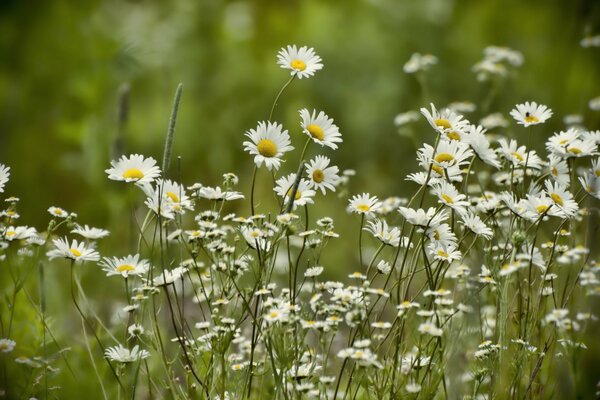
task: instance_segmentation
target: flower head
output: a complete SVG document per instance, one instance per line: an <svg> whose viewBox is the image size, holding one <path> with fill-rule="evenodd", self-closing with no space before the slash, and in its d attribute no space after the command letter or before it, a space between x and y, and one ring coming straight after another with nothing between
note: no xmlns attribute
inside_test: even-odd
<svg viewBox="0 0 600 400"><path fill-rule="evenodd" d="M322 111L317 114L317 110L313 110L312 114L306 109L301 109L299 112L302 120L301 125L304 133L316 143L322 146L327 146L335 150L338 147L336 143L340 143L343 141L338 127L333 123L333 119L330 118Z"/></svg>
<svg viewBox="0 0 600 400"><path fill-rule="evenodd" d="M314 52L313 48L308 48L306 45L298 49L295 45L288 45L287 48L282 48L278 53L277 60L278 58L277 64L281 66L281 68L290 70L290 74L297 76L300 80L304 77L308 78L313 75L317 71L323 68L322 59Z"/></svg>
<svg viewBox="0 0 600 400"><path fill-rule="evenodd" d="M362 194L353 196L349 201L349 210L354 213L363 214L369 216L374 214L381 206L381 204L376 196L370 196L367 192Z"/></svg>
<svg viewBox="0 0 600 400"><path fill-rule="evenodd" d="M553 115L553 111L544 105L539 105L535 102L526 102L522 104L517 104L515 109L511 110L510 115L520 124L526 127L543 123Z"/></svg>
<svg viewBox="0 0 600 400"><path fill-rule="evenodd" d="M107 272L107 276L120 275L126 278L132 275L141 275L147 272L150 267L149 261L144 260L140 260L140 255L136 254L120 258L115 257L109 258L105 256L99 264L102 267L103 271Z"/></svg>
<svg viewBox="0 0 600 400"><path fill-rule="evenodd" d="M56 248L46 253L46 254L51 260L55 258L65 258L73 260L76 262L91 261L98 261L100 257L99 253L92 248L88 248L83 242L79 243L77 240L73 240L70 244L66 238L61 238L59 239L54 239L53 243Z"/></svg>
<svg viewBox="0 0 600 400"><path fill-rule="evenodd" d="M109 179L118 181L133 182L137 184L150 183L159 176L161 172L155 159L151 157L145 159L143 155L133 154L128 157L123 155L118 161L111 161L111 168L105 170Z"/></svg>
<svg viewBox="0 0 600 400"><path fill-rule="evenodd" d="M105 356L111 361L122 363L129 363L144 359L150 356L149 352L145 350L140 350L138 345L134 346L131 350L119 344L118 346L107 348L105 352Z"/></svg>
<svg viewBox="0 0 600 400"><path fill-rule="evenodd" d="M256 129L251 129L244 134L251 140L243 142L244 150L255 156L254 161L258 168L264 163L268 170L274 169L278 170L282 161L281 157L284 153L294 149L291 145L290 138L287 130L284 130L281 124L269 122L259 122Z"/></svg>
<svg viewBox="0 0 600 400"><path fill-rule="evenodd" d="M310 189L311 185L306 179L301 179L296 190L293 204L295 209L296 207L314 203L313 198L316 192L314 190ZM278 195L284 199L284 203L288 204L296 179L296 174L292 173L287 176L279 178L276 182L276 186L274 190Z"/></svg>
<svg viewBox="0 0 600 400"><path fill-rule="evenodd" d="M337 166L329 166L330 161L327 157L319 155L305 165L307 174L309 178L308 182L311 188L320 189L324 195L327 189L335 191L335 186L339 180L338 174L339 170Z"/></svg>

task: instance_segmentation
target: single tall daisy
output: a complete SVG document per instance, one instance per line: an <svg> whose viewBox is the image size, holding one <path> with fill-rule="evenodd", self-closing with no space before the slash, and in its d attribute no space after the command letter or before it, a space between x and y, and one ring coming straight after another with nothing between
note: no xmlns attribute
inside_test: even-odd
<svg viewBox="0 0 600 400"><path fill-rule="evenodd" d="M324 156L319 155L305 165L307 174L309 178L308 182L311 188L320 189L324 195L327 189L335 191L335 186L339 180L338 174L339 170L337 166L333 166L329 167L330 159Z"/></svg>
<svg viewBox="0 0 600 400"><path fill-rule="evenodd" d="M314 142L323 146L327 146L335 150L338 148L337 144L342 142L341 134L338 127L333 123L333 119L330 118L322 111L317 114L317 110L313 110L312 114L306 109L299 110L299 112L302 119L301 126L305 134L311 138Z"/></svg>
<svg viewBox="0 0 600 400"><path fill-rule="evenodd" d="M323 68L322 59L314 52L313 48L309 48L305 45L299 49L294 45L288 45L287 48L282 48L278 53L278 59L277 64L281 66L281 68L290 70L290 75L297 76L300 80L304 77L308 78L313 75L317 71Z"/></svg>
<svg viewBox="0 0 600 400"><path fill-rule="evenodd" d="M290 138L287 130L283 130L283 126L281 124L269 122L259 122L257 128L248 130L245 134L250 140L243 142L244 150L255 156L254 161L258 168L264 163L268 170L274 169L278 170L281 163L281 157L284 153L295 149L291 145Z"/></svg>
<svg viewBox="0 0 600 400"><path fill-rule="evenodd" d="M539 105L535 102L526 102L522 104L517 104L515 109L511 110L510 115L520 124L526 127L543 123L553 115L553 111L546 106L541 104Z"/></svg>
<svg viewBox="0 0 600 400"><path fill-rule="evenodd" d="M113 180L129 182L134 182L137 184L149 184L162 173L161 172L155 159L151 157L145 159L143 155L133 154L128 157L123 155L118 161L111 161L111 168L105 170L109 179Z"/></svg>

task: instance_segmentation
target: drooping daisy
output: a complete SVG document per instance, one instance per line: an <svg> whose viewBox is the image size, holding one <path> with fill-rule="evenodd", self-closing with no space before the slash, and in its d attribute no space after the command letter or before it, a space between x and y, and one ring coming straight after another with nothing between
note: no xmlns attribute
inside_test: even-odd
<svg viewBox="0 0 600 400"><path fill-rule="evenodd" d="M460 194L454 185L446 181L441 181L433 187L433 193L439 198L439 202L446 205L461 214L465 212L467 207L471 204L466 200L466 195Z"/></svg>
<svg viewBox="0 0 600 400"><path fill-rule="evenodd" d="M78 225L75 229L71 230L71 233L77 234L83 237L88 239L95 240L103 238L108 236L111 233L107 230L91 227L90 228L87 224L82 227Z"/></svg>
<svg viewBox="0 0 600 400"><path fill-rule="evenodd" d="M471 125L466 135L463 136L463 142L468 143L475 153L483 162L496 168L500 168L500 164L496 152L490 148L490 143L484 134L487 130L480 125Z"/></svg>
<svg viewBox="0 0 600 400"><path fill-rule="evenodd" d="M339 170L337 166L333 166L329 167L330 160L327 157L319 155L305 165L307 174L309 178L308 182L311 188L320 189L324 195L327 189L335 192L335 186L339 180L338 174Z"/></svg>
<svg viewBox="0 0 600 400"><path fill-rule="evenodd" d="M323 68L322 59L315 53L313 48L309 48L306 46L297 49L296 45L288 45L287 48L282 48L278 53L278 59L277 64L281 66L281 68L291 70L289 74L297 76L300 80L304 77L308 78L313 75L317 71Z"/></svg>
<svg viewBox="0 0 600 400"><path fill-rule="evenodd" d="M151 157L145 159L143 155L133 154L128 157L124 155L117 161L111 161L111 168L105 170L109 179L118 181L133 182L140 184L144 183L149 184L162 173L161 172L155 159Z"/></svg>
<svg viewBox="0 0 600 400"><path fill-rule="evenodd" d="M283 130L283 125L274 123L270 122L259 122L257 128L248 130L245 134L251 141L243 141L244 150L255 156L254 161L258 168L264 163L268 170L274 169L278 170L282 161L281 157L284 153L295 149L291 145L290 138L287 130Z"/></svg>
<svg viewBox="0 0 600 400"><path fill-rule="evenodd" d="M311 185L307 180L301 179L298 185L295 195L293 204L294 210L298 206L303 206L307 204L314 204L313 198L316 193L314 190L310 189ZM278 195L284 199L284 204L288 204L296 179L296 174L292 173L285 177L279 178L276 182L276 186L274 190Z"/></svg>
<svg viewBox="0 0 600 400"><path fill-rule="evenodd" d="M433 103L430 103L431 111L425 108L420 109L421 113L425 116L430 125L447 139L460 141L465 133L470 123L460 115L448 109L444 109L440 111L437 110Z"/></svg>
<svg viewBox="0 0 600 400"><path fill-rule="evenodd" d="M491 239L493 232L481 219L479 216L473 213L468 213L461 216L462 221L460 223L464 225L468 229L474 233L479 236L483 236L487 240Z"/></svg>
<svg viewBox="0 0 600 400"><path fill-rule="evenodd" d="M87 248L84 242L79 243L77 240L73 240L70 244L66 238L53 239L53 242L55 248L46 253L50 260L57 258L65 258L73 260L77 262L92 261L98 261L100 257L99 253L92 248Z"/></svg>
<svg viewBox="0 0 600 400"><path fill-rule="evenodd" d="M103 271L107 272L107 276L120 275L125 278L126 278L132 275L141 275L145 273L149 270L150 266L149 262L145 260L140 260L140 255L136 254L120 258L116 257L104 257L99 264L101 266Z"/></svg>
<svg viewBox="0 0 600 400"><path fill-rule="evenodd" d="M523 104L517 104L515 109L511 110L510 115L520 124L526 127L543 123L553 115L553 111L544 105L539 105L535 102L526 102Z"/></svg>
<svg viewBox="0 0 600 400"><path fill-rule="evenodd" d="M447 216L446 212L442 209L439 213L434 207L430 207L426 212L424 209L419 209L415 210L410 208L404 207L399 207L399 211L402 216L406 219L406 221L415 226L424 227L436 227L443 223L446 220Z"/></svg>
<svg viewBox="0 0 600 400"><path fill-rule="evenodd" d="M314 142L323 146L327 146L335 150L339 146L335 143L341 143L343 140L339 131L339 128L333 123L333 119L330 118L322 111L317 114L317 110L313 110L312 114L306 109L301 109L299 112L302 120L301 125L304 133L311 138Z"/></svg>
<svg viewBox="0 0 600 400"><path fill-rule="evenodd" d="M353 213L362 214L366 216L370 216L374 214L381 206L381 204L376 196L371 196L367 192L362 194L353 196L349 201L349 211Z"/></svg>
<svg viewBox="0 0 600 400"><path fill-rule="evenodd" d="M5 185L8 181L10 176L10 167L5 166L4 164L0 164L0 193L3 193Z"/></svg>
<svg viewBox="0 0 600 400"><path fill-rule="evenodd" d="M125 363L129 363L144 359L150 356L150 353L146 350L140 350L139 345L135 345L131 350L119 344L118 346L110 347L106 349L105 353L105 357L114 362Z"/></svg>
<svg viewBox="0 0 600 400"><path fill-rule="evenodd" d="M424 323L421 323L418 328L419 333L425 334L429 334L429 335L438 337L443 335L443 330L432 323L428 322Z"/></svg>
<svg viewBox="0 0 600 400"><path fill-rule="evenodd" d="M545 185L547 194L562 213L562 218L570 218L575 216L579 208L577 203L574 199L572 194L565 187L560 185L561 184L551 182L550 180L546 180Z"/></svg>
<svg viewBox="0 0 600 400"><path fill-rule="evenodd" d="M500 155L509 161L515 166L519 166L524 167L527 162L527 169L534 169L538 170L542 168L543 163L541 159L534 150L527 152L526 145L518 146L517 140L511 139L509 143L504 139L500 139L498 142L501 147L497 149Z"/></svg>
<svg viewBox="0 0 600 400"><path fill-rule="evenodd" d="M210 200L214 200L231 201L244 198L244 195L242 193L235 191L224 191L219 187L214 187L202 186L197 190L196 194L198 197Z"/></svg>
<svg viewBox="0 0 600 400"><path fill-rule="evenodd" d="M400 229L397 227L389 227L386 220L375 219L377 220L367 222L367 225L364 229L372 234L375 238L379 239L382 243L389 245L393 247L398 247L400 243Z"/></svg>

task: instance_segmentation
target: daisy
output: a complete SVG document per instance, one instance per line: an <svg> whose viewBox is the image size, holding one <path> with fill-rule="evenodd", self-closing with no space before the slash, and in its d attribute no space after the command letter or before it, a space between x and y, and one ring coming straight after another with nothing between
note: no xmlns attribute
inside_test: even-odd
<svg viewBox="0 0 600 400"><path fill-rule="evenodd" d="M314 190L310 189L311 185L306 179L301 179L298 185L293 203L294 210L298 206L303 206L307 204L314 204L313 198L316 193ZM279 196L283 198L286 205L289 202L293 187L296 181L296 174L292 173L286 177L282 177L277 180L274 190Z"/></svg>
<svg viewBox="0 0 600 400"><path fill-rule="evenodd" d="M509 123L503 115L502 113L494 113L488 115L480 120L480 124L485 128L489 130L500 128L505 128L509 126Z"/></svg>
<svg viewBox="0 0 600 400"><path fill-rule="evenodd" d="M429 54L422 55L419 53L413 53L409 61L405 63L403 69L405 73L410 74L415 73L419 71L425 71L429 69L433 65L437 64L438 60L436 56Z"/></svg>
<svg viewBox="0 0 600 400"><path fill-rule="evenodd" d="M448 179L451 181L462 181L462 175L461 166L468 163L473 153L468 144L454 140L452 141L440 141L437 146L434 153L434 148L428 144L424 144L418 151L417 157L421 166L426 170L432 169L433 176Z"/></svg>
<svg viewBox="0 0 600 400"><path fill-rule="evenodd" d="M434 207L430 207L426 212L424 209L419 209L415 210L410 208L404 207L399 207L399 211L402 216L406 219L406 221L415 226L426 227L434 228L440 225L445 221L447 217L445 211L441 210L438 214Z"/></svg>
<svg viewBox="0 0 600 400"><path fill-rule="evenodd" d="M5 240L9 241L27 239L37 235L36 229L32 227L22 226L14 227L9 225L4 231L2 236L3 236Z"/></svg>
<svg viewBox="0 0 600 400"><path fill-rule="evenodd" d="M184 274L188 272L187 268L182 266L178 266L170 270L164 270L154 277L152 281L152 285L156 287L164 286L172 284L176 281L182 278Z"/></svg>
<svg viewBox="0 0 600 400"><path fill-rule="evenodd" d="M362 194L353 196L349 201L349 208L350 212L355 213L362 214L368 216L373 215L381 206L381 204L376 196L371 196L367 192Z"/></svg>
<svg viewBox="0 0 600 400"><path fill-rule="evenodd" d="M462 117L449 109L438 111L432 102L430 103L431 111L425 108L420 109L421 113L425 116L430 125L437 131L442 134L448 139L453 140L461 140L462 136L466 131L470 123Z"/></svg>
<svg viewBox="0 0 600 400"><path fill-rule="evenodd" d="M75 229L71 230L71 233L77 234L87 239L96 240L106 237L111 233L107 230L90 227L88 225L82 226L84 227L78 225Z"/></svg>
<svg viewBox="0 0 600 400"><path fill-rule="evenodd" d="M324 195L327 189L335 191L335 186L339 180L338 174L339 170L337 166L328 167L330 162L329 158L319 155L305 165L307 174L309 178L309 186L314 189L320 189Z"/></svg>
<svg viewBox="0 0 600 400"><path fill-rule="evenodd" d="M0 164L0 193L3 193L5 185L8 181L10 176L10 167L5 166L4 164Z"/></svg>
<svg viewBox="0 0 600 400"><path fill-rule="evenodd" d="M588 105L589 108L594 111L600 111L600 97L596 97L589 100Z"/></svg>
<svg viewBox="0 0 600 400"><path fill-rule="evenodd" d="M50 214L56 217L62 218L66 218L69 216L69 212L68 212L61 208L52 206L47 210Z"/></svg>
<svg viewBox="0 0 600 400"><path fill-rule="evenodd" d="M600 200L600 178L595 174L590 172L586 172L583 176L579 177L579 180L583 187L585 191L594 197Z"/></svg>
<svg viewBox="0 0 600 400"><path fill-rule="evenodd" d="M281 68L291 70L290 75L297 76L300 80L304 77L308 78L313 75L317 71L323 68L322 59L314 52L313 48L308 48L306 45L297 50L296 45L288 45L287 48L282 48L278 53L278 59L277 64L281 66Z"/></svg>
<svg viewBox="0 0 600 400"><path fill-rule="evenodd" d="M493 235L493 231L483 222L479 216L473 213L468 213L461 216L462 221L460 223L464 225L468 229L474 233L479 236L483 236L485 239L490 240Z"/></svg>
<svg viewBox="0 0 600 400"><path fill-rule="evenodd" d="M471 125L467 133L463 138L463 141L468 144L478 157L480 159L485 163L499 169L500 165L496 152L490 148L490 143L484 134L485 134L486 130L482 125Z"/></svg>
<svg viewBox="0 0 600 400"><path fill-rule="evenodd" d="M12 352L16 345L16 342L13 340L5 338L1 338L3 339L0 339L0 352L4 353L8 353Z"/></svg>
<svg viewBox="0 0 600 400"><path fill-rule="evenodd" d="M439 328L435 325L432 323L426 322L428 323L421 323L418 328L418 331L423 334L428 334L432 336L442 336L443 332L443 330Z"/></svg>
<svg viewBox="0 0 600 400"><path fill-rule="evenodd" d="M572 217L576 215L579 208L577 202L573 199L573 195L563 186L557 183L553 183L549 180L546 180L545 185L547 194L551 198L553 202L562 212L562 218L568 218Z"/></svg>
<svg viewBox="0 0 600 400"><path fill-rule="evenodd" d="M122 363L129 363L144 359L150 356L150 353L146 350L140 350L139 345L135 345L131 350L119 344L118 346L111 347L106 349L105 353L105 357L112 361Z"/></svg>
<svg viewBox="0 0 600 400"><path fill-rule="evenodd" d="M245 197L242 193L235 191L224 191L218 186L214 188L206 186L202 186L197 190L196 195L201 198L212 200L232 201L235 200L242 199Z"/></svg>
<svg viewBox="0 0 600 400"><path fill-rule="evenodd" d="M185 214L185 209L189 210L193 210L192 202L186 194L184 186L176 182L169 180L157 179L155 189L157 198L160 193L164 202L170 210L177 214ZM148 196L152 194L145 190Z"/></svg>
<svg viewBox="0 0 600 400"><path fill-rule="evenodd" d="M528 168L541 170L543 163L541 159L534 150L527 152L526 146L518 146L517 140L511 139L509 143L505 139L501 139L497 142L502 146L496 151L515 166L525 166L526 162Z"/></svg>
<svg viewBox="0 0 600 400"><path fill-rule="evenodd" d="M486 59L492 62L498 63L506 61L513 66L517 67L523 65L523 56L521 52L502 46L489 46L485 48L483 52Z"/></svg>
<svg viewBox="0 0 600 400"><path fill-rule="evenodd" d="M526 127L543 123L553 115L553 111L544 105L539 105L535 102L526 102L523 104L517 104L515 109L511 110L510 115L520 124Z"/></svg>
<svg viewBox="0 0 600 400"><path fill-rule="evenodd" d="M312 115L306 108L299 111L302 120L301 125L303 132L316 143L322 146L327 146L335 150L339 146L335 143L341 143L343 140L339 131L339 128L333 123L333 119L330 118L322 111L317 114L317 110L313 110Z"/></svg>
<svg viewBox="0 0 600 400"><path fill-rule="evenodd" d="M101 266L103 271L107 272L107 276L120 275L125 278L126 278L132 275L141 275L145 273L149 270L150 266L149 262L145 260L140 260L140 255L136 254L120 258L115 257L109 258L105 256L99 264Z"/></svg>
<svg viewBox="0 0 600 400"><path fill-rule="evenodd" d="M442 261L451 262L457 260L458 262L462 257L462 253L456 249L456 246L452 245L445 246L441 246L431 242L428 246L429 253L434 256L434 259Z"/></svg>
<svg viewBox="0 0 600 400"><path fill-rule="evenodd" d="M159 176L161 172L155 159L151 157L145 159L143 155L133 154L128 157L123 155L118 161L111 161L112 168L105 170L109 179L118 181L133 182L139 184L146 183L150 183Z"/></svg>
<svg viewBox="0 0 600 400"><path fill-rule="evenodd" d="M549 175L551 179L560 184L564 186L568 185L570 182L570 177L568 165L565 160L555 156L550 155L548 161L548 165Z"/></svg>
<svg viewBox="0 0 600 400"><path fill-rule="evenodd" d="M247 141L243 142L244 150L255 156L254 161L258 168L264 163L268 170L274 169L278 171L281 161L281 157L284 153L295 149L291 145L290 138L287 130L283 130L283 126L281 124L269 122L259 122L256 130L251 129L244 134L252 141Z"/></svg>
<svg viewBox="0 0 600 400"><path fill-rule="evenodd" d="M385 220L377 219L373 221L369 221L364 229L372 234L375 238L379 239L383 243L389 245L393 247L398 247L400 243L400 229L397 227L389 227Z"/></svg>
<svg viewBox="0 0 600 400"><path fill-rule="evenodd" d="M100 257L99 253L92 248L87 248L84 242L78 243L78 240L73 240L70 245L66 238L62 238L58 239L54 239L53 243L56 248L46 253L50 260L57 258L65 258L73 260L76 262L93 261L98 261Z"/></svg>
<svg viewBox="0 0 600 400"><path fill-rule="evenodd" d="M427 229L426 233L430 240L437 246L441 246L445 247L452 246L456 246L457 237L447 223L443 223L435 226L431 226Z"/></svg>
<svg viewBox="0 0 600 400"><path fill-rule="evenodd" d="M537 195L532 195L528 194L526 199L523 200L519 203L523 210L521 216L531 221L535 221L542 217L546 215L550 215L554 216L557 215L558 208L554 206L553 200L552 200L545 194Z"/></svg>
<svg viewBox="0 0 600 400"><path fill-rule="evenodd" d="M460 194L453 184L449 183L446 181L441 181L433 187L433 193L439 198L439 202L446 205L461 214L465 212L467 207L471 204L466 200L466 195Z"/></svg>

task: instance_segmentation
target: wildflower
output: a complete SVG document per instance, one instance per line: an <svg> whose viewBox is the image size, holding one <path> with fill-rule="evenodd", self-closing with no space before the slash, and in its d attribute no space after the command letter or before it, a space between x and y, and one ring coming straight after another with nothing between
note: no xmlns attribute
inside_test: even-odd
<svg viewBox="0 0 600 400"><path fill-rule="evenodd" d="M294 209L298 206L303 206L307 204L313 204L314 202L313 198L315 194L314 190L310 189L311 185L307 180L301 179L297 187L293 203ZM276 186L274 190L279 196L283 198L285 205L289 202L292 191L297 177L295 173L292 173L285 177L279 178L276 182Z"/></svg>
<svg viewBox="0 0 600 400"><path fill-rule="evenodd" d="M373 215L381 206L381 204L376 196L371 196L367 192L362 194L353 196L350 200L349 210L354 213L361 214L368 216Z"/></svg>
<svg viewBox="0 0 600 400"><path fill-rule="evenodd" d="M461 214L465 212L467 207L470 205L468 201L466 201L466 195L460 194L453 184L449 183L446 181L441 181L433 186L433 193L439 198L438 202L446 205Z"/></svg>
<svg viewBox="0 0 600 400"><path fill-rule="evenodd" d="M562 217L566 218L570 218L575 216L579 208L578 204L574 199L572 194L564 187L557 183L553 183L549 180L546 180L545 185L547 194L552 200L555 205L559 208L562 213Z"/></svg>
<svg viewBox="0 0 600 400"><path fill-rule="evenodd" d="M493 46L487 46L484 50L484 57L488 60L492 62L502 62L506 61L513 66L517 67L523 65L523 56L521 52L511 49L507 47Z"/></svg>
<svg viewBox="0 0 600 400"><path fill-rule="evenodd" d="M10 226L5 228L2 234L3 238L8 241L27 239L36 236L37 232L35 228L31 227L23 226L18 226L16 227Z"/></svg>
<svg viewBox="0 0 600 400"><path fill-rule="evenodd" d="M4 164L0 164L0 193L3 193L5 185L8 181L10 176L10 167L5 166Z"/></svg>
<svg viewBox="0 0 600 400"><path fill-rule="evenodd" d="M219 187L214 187L202 186L197 190L196 195L201 198L212 200L232 201L235 200L242 199L245 197L242 193L235 191L224 191Z"/></svg>
<svg viewBox="0 0 600 400"><path fill-rule="evenodd" d="M427 170L431 169L432 176L450 180L451 181L462 181L462 174L461 167L469 162L469 158L474 154L468 144L455 140L450 141L441 141L438 145L434 153L434 148L428 144L424 144L418 151L417 155L420 166Z"/></svg>
<svg viewBox="0 0 600 400"><path fill-rule="evenodd" d="M186 208L188 210L193 210L193 207L190 198L186 195L185 188L179 183L169 180L157 179L155 187L153 191L147 189L146 193L149 197L156 198L160 196L162 205L176 214L183 214Z"/></svg>
<svg viewBox="0 0 600 400"><path fill-rule="evenodd" d="M278 170L282 161L281 157L284 153L294 149L291 145L290 138L287 130L283 130L282 124L274 123L270 122L259 122L257 128L248 130L245 134L250 140L243 142L244 150L255 156L254 161L258 168L264 163L268 170L274 169Z"/></svg>
<svg viewBox="0 0 600 400"><path fill-rule="evenodd" d="M505 128L509 126L509 123L501 113L493 113L488 115L480 120L480 124L485 128L489 130L500 128Z"/></svg>
<svg viewBox="0 0 600 400"><path fill-rule="evenodd" d="M164 286L172 284L177 280L182 278L184 274L188 272L188 269L182 266L180 266L169 270L164 270L154 277L152 282L153 286L159 287L160 286Z"/></svg>
<svg viewBox="0 0 600 400"><path fill-rule="evenodd" d="M493 232L481 219L480 217L475 214L471 213L466 213L468 214L461 215L462 223L466 228L470 230L477 235L482 236L488 240L492 238Z"/></svg>
<svg viewBox="0 0 600 400"><path fill-rule="evenodd" d="M460 141L462 136L466 131L469 125L469 122L459 115L449 109L445 109L441 111L437 110L433 103L430 103L431 111L425 108L420 109L421 113L425 116L430 125L447 139L452 140Z"/></svg>
<svg viewBox="0 0 600 400"><path fill-rule="evenodd" d="M107 348L105 352L105 356L111 361L122 363L129 363L144 359L150 356L149 352L145 350L140 350L138 345L134 346L131 350L119 344L118 346L111 347Z"/></svg>
<svg viewBox="0 0 600 400"><path fill-rule="evenodd" d="M109 179L118 181L133 182L140 184L144 183L149 184L162 173L157 165L156 167L156 160L151 157L145 159L143 155L133 154L128 157L123 155L118 161L111 161L111 168L105 170Z"/></svg>
<svg viewBox="0 0 600 400"><path fill-rule="evenodd" d="M468 144L475 153L483 162L496 168L500 168L500 164L496 152L490 148L490 144L484 133L487 130L480 125L471 125L466 135L464 136L463 141Z"/></svg>
<svg viewBox="0 0 600 400"><path fill-rule="evenodd" d="M434 55L428 54L422 55L418 53L413 53L409 61L405 63L403 69L405 73L410 74L420 71L425 71L429 69L433 65L437 64L438 60Z"/></svg>
<svg viewBox="0 0 600 400"><path fill-rule="evenodd" d="M543 123L552 116L553 113L551 109L544 105L539 105L535 102L526 102L523 104L517 104L515 109L510 112L510 115L520 124L526 127Z"/></svg>
<svg viewBox="0 0 600 400"><path fill-rule="evenodd" d="M333 166L329 167L330 159L323 156L316 156L315 158L305 165L307 174L309 178L308 182L311 188L320 189L323 194L325 194L327 189L335 191L335 186L339 180L338 174L339 170L337 166Z"/></svg>
<svg viewBox="0 0 600 400"><path fill-rule="evenodd" d="M337 143L343 142L339 128L333 123L333 119L329 118L322 110L317 116L317 111L313 110L312 114L306 109L301 109L299 112L302 120L300 125L304 133L316 143L322 146L327 146L334 150L338 148Z"/></svg>
<svg viewBox="0 0 600 400"><path fill-rule="evenodd" d="M432 336L436 336L438 337L442 336L443 332L443 330L439 328L435 325L432 323L427 322L425 323L421 323L418 328L418 331L423 334L428 334Z"/></svg>
<svg viewBox="0 0 600 400"><path fill-rule="evenodd" d="M447 216L445 211L438 212L434 207L431 207L426 211L422 209L415 210L410 208L404 207L399 207L399 211L406 221L415 226L435 228L442 224L446 220Z"/></svg>
<svg viewBox="0 0 600 400"><path fill-rule="evenodd" d="M380 260L376 267L378 272L382 274L386 275L390 273L392 268L390 263L387 262L383 260Z"/></svg>
<svg viewBox="0 0 600 400"><path fill-rule="evenodd" d="M411 122L414 122L419 120L419 113L415 111L406 111L408 112L398 114L394 119L394 125L398 127L405 125Z"/></svg>
<svg viewBox="0 0 600 400"><path fill-rule="evenodd" d="M78 243L78 240L73 240L70 245L66 238L62 238L58 239L54 239L53 243L56 248L46 253L50 260L57 258L65 258L73 260L77 262L92 261L98 261L100 257L99 253L92 248L87 248L84 242Z"/></svg>
<svg viewBox="0 0 600 400"><path fill-rule="evenodd" d="M278 59L277 64L281 66L281 68L291 70L290 75L297 76L300 80L304 77L308 78L313 75L317 71L323 68L322 59L314 52L313 48L309 48L306 46L297 49L296 45L288 45L287 48L282 48L278 53Z"/></svg>
<svg viewBox="0 0 600 400"><path fill-rule="evenodd" d="M138 324L133 324L128 327L129 338L133 338L142 336L145 332L145 330L142 325Z"/></svg>
<svg viewBox="0 0 600 400"><path fill-rule="evenodd" d="M398 247L400 243L400 229L396 227L389 227L385 220L376 219L376 220L367 222L367 226L363 229L373 234L374 237L378 239L383 243L390 246L394 247Z"/></svg>
<svg viewBox="0 0 600 400"><path fill-rule="evenodd" d="M102 267L103 271L107 272L107 276L120 275L125 278L126 278L132 275L141 275L145 273L149 270L150 266L149 262L145 260L140 260L139 254L131 255L121 258L114 257L110 258L106 257L98 264Z"/></svg>
<svg viewBox="0 0 600 400"><path fill-rule="evenodd" d="M570 178L568 165L565 160L555 156L550 155L548 161L549 177L556 182L564 186L568 185L570 182Z"/></svg>
<svg viewBox="0 0 600 400"><path fill-rule="evenodd" d="M59 207L55 207L53 206L48 208L48 212L52 215L56 217L63 218L67 218L69 215L69 213L63 209Z"/></svg>
<svg viewBox="0 0 600 400"><path fill-rule="evenodd" d="M78 225L75 229L71 230L71 233L77 234L87 239L95 240L98 239L103 238L109 235L110 233L109 231L102 229L90 227L88 225L82 226L84 227Z"/></svg>
<svg viewBox="0 0 600 400"><path fill-rule="evenodd" d="M322 266L316 266L307 269L304 274L305 277L316 277L322 274L322 273L324 269Z"/></svg>
<svg viewBox="0 0 600 400"><path fill-rule="evenodd" d="M456 249L456 245L449 245L445 246L436 244L432 242L428 247L430 254L434 256L434 259L442 261L451 262L456 260L460 260L462 257L462 253Z"/></svg>
<svg viewBox="0 0 600 400"><path fill-rule="evenodd" d="M581 39L580 43L581 47L587 48L590 47L600 47L600 35L596 35L592 36L593 35L588 35Z"/></svg>
<svg viewBox="0 0 600 400"><path fill-rule="evenodd" d="M389 329L392 327L392 323L388 322L372 322L371 325L371 327L379 329Z"/></svg>
<svg viewBox="0 0 600 400"><path fill-rule="evenodd" d="M3 339L0 339L0 352L4 353L8 353L12 352L16 345L16 342L13 340L5 338L1 338Z"/></svg>
<svg viewBox="0 0 600 400"><path fill-rule="evenodd" d="M497 142L502 146L498 150L499 154L516 166L524 166L527 161L527 168L536 169L541 169L543 163L539 156L538 157L534 150L527 152L526 145L518 146L517 140L511 139L509 143L505 139L501 139Z"/></svg>
<svg viewBox="0 0 600 400"><path fill-rule="evenodd" d="M405 388L408 393L416 393L420 392L422 388L421 385L415 382L409 382L405 387Z"/></svg>

